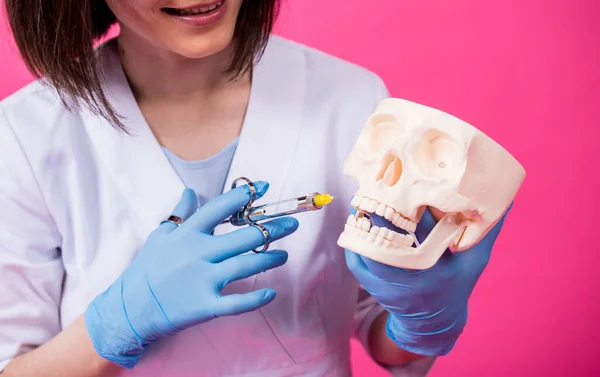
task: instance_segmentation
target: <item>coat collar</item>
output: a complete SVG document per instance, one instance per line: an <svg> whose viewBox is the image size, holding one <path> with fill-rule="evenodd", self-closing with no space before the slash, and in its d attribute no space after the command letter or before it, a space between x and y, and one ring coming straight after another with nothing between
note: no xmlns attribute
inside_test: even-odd
<svg viewBox="0 0 600 377"><path fill-rule="evenodd" d="M146 122L134 97L121 64L115 39L100 46L99 55L105 74L105 89L110 103L120 115L124 116L124 122L131 132L130 136L114 128L104 119L84 111L84 122L98 157L100 166L108 172L144 226L143 234L147 234L169 215L181 196L184 185L172 167ZM264 199L270 201L280 199L299 135L305 92L305 61L302 53L295 49L281 49L278 37L272 37L262 58L255 68L248 107L238 146L229 171L224 190L228 190L236 177L243 176L255 181L264 180L270 182L270 188ZM217 228L215 234L230 231L233 227L226 225Z"/></svg>
<svg viewBox="0 0 600 377"><path fill-rule="evenodd" d="M287 177L290 172L290 167L300 133L305 97L305 65L304 56L299 50L279 48L281 43L278 37L272 37L271 41L256 68L251 91L251 98L236 153L233 159L224 189L229 190L233 181L238 177L244 176L254 181L267 181L271 186L261 202L280 200ZM216 234L232 230L230 226L222 226L216 230Z"/></svg>

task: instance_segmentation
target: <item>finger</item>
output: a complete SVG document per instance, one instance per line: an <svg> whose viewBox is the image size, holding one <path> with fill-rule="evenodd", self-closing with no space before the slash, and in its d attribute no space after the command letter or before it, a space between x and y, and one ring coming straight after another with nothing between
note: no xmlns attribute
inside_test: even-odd
<svg viewBox="0 0 600 377"><path fill-rule="evenodd" d="M372 273L367 267L363 259L359 254L349 250L345 250L346 265L356 278L364 287L368 291L373 295L373 291L379 291L389 289L388 283Z"/></svg>
<svg viewBox="0 0 600 377"><path fill-rule="evenodd" d="M512 203L507 210L497 223L493 227L478 243L467 249L456 254L459 265L465 273L471 273L480 274L487 264L491 255L493 248L503 226L506 216L512 207Z"/></svg>
<svg viewBox="0 0 600 377"><path fill-rule="evenodd" d="M423 214L421 219L417 225L415 232L415 234L419 242L420 243L424 243L423 242L431 232L435 226L436 226L437 222L428 208L426 208Z"/></svg>
<svg viewBox="0 0 600 377"><path fill-rule="evenodd" d="M239 255L260 247L264 245L265 240L261 230L253 226L248 226L224 235L214 236L218 239L219 248L211 250L205 258L214 263L220 262L234 256ZM283 217L262 224L267 230L270 235L270 241L271 243L287 236L296 231L299 225L298 220L292 217Z"/></svg>
<svg viewBox="0 0 600 377"><path fill-rule="evenodd" d="M266 288L244 294L233 294L222 296L221 295L216 305L213 313L217 317L229 315L237 315L252 311L260 308L271 302L275 298L276 294L274 290L269 288Z"/></svg>
<svg viewBox="0 0 600 377"><path fill-rule="evenodd" d="M187 221L181 226L187 229L194 229L200 232L209 233L218 225L223 221L243 208L249 201L251 197L251 191L249 185L241 185L210 200L201 208ZM265 182L253 182L256 190L256 195L255 199L262 197L268 190L269 184Z"/></svg>
<svg viewBox="0 0 600 377"><path fill-rule="evenodd" d="M350 205L349 212L350 214L355 215L357 211L356 208L355 208L351 206Z"/></svg>
<svg viewBox="0 0 600 377"><path fill-rule="evenodd" d="M288 252L281 250L274 251L276 250L267 253L240 255L226 260L219 264L220 274L223 278L222 287L234 281L247 278L257 274L284 265L288 259Z"/></svg>
<svg viewBox="0 0 600 377"><path fill-rule="evenodd" d="M345 249L345 257L347 266L352 273L356 275L359 280L363 280L361 279L364 278L370 279L374 277L370 272L360 257L360 255L352 251Z"/></svg>
<svg viewBox="0 0 600 377"><path fill-rule="evenodd" d="M198 206L198 202L196 194L193 189L185 188L179 201L171 213L171 215L176 216L185 221L191 217L196 211ZM163 237L178 228L178 225L171 222L162 222L152 233L149 238Z"/></svg>

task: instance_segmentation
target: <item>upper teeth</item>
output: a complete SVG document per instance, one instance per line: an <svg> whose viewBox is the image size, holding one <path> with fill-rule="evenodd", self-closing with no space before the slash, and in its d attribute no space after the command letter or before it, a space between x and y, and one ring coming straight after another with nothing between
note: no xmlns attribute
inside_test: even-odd
<svg viewBox="0 0 600 377"><path fill-rule="evenodd" d="M403 216L393 208L383 203L381 203L376 200L355 195L351 202L351 206L362 211L370 213L374 213L392 222L396 226L408 232L415 232L418 223Z"/></svg>
<svg viewBox="0 0 600 377"><path fill-rule="evenodd" d="M210 12L218 7L222 4L222 0L221 2L205 7L199 7L187 9L177 9L177 13L184 15L190 15L204 13Z"/></svg>

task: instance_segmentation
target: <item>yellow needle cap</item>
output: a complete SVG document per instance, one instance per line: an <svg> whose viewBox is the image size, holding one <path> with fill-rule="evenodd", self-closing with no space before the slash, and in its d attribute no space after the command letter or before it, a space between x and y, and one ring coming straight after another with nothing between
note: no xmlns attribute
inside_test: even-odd
<svg viewBox="0 0 600 377"><path fill-rule="evenodd" d="M330 203L333 201L334 197L329 194L319 194L314 197L314 204L319 207L321 207Z"/></svg>

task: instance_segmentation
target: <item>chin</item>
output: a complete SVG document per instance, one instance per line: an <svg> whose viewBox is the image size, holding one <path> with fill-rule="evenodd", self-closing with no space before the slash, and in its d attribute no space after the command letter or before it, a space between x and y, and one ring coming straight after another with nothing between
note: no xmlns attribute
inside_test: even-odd
<svg viewBox="0 0 600 377"><path fill-rule="evenodd" d="M121 2L109 2L109 5L121 23L121 32L132 48L153 50L157 48L187 58L202 58L217 54L225 50L231 45L242 0L167 0L162 1L154 0L130 0Z"/></svg>
<svg viewBox="0 0 600 377"><path fill-rule="evenodd" d="M210 33L206 35L190 37L183 36L173 41L170 49L175 53L185 58L196 59L203 58L219 54L229 48L233 40L233 34L226 31L219 33Z"/></svg>

